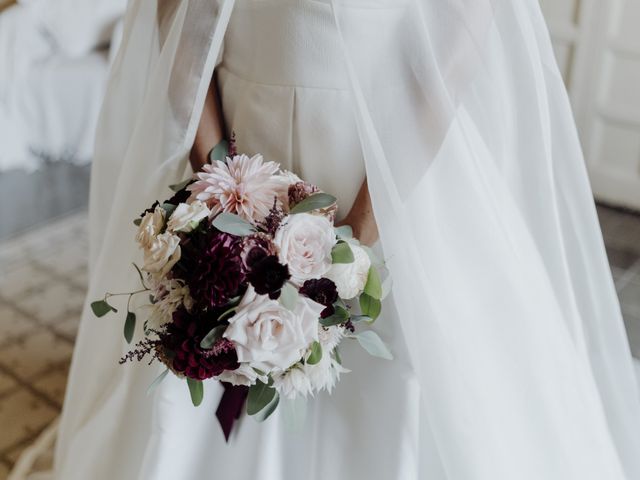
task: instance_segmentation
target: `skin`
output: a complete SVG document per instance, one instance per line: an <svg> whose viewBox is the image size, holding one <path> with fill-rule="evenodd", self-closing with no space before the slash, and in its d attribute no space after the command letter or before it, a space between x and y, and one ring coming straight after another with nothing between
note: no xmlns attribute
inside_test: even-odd
<svg viewBox="0 0 640 480"><path fill-rule="evenodd" d="M190 155L190 162L194 171L200 170L208 161L208 155L212 148L224 138L224 130L222 110L216 82L214 77L206 96L204 108ZM362 184L350 211L341 221L337 222L337 226L350 225L356 238L366 245L371 245L378 240L378 232L370 197L366 178Z"/></svg>

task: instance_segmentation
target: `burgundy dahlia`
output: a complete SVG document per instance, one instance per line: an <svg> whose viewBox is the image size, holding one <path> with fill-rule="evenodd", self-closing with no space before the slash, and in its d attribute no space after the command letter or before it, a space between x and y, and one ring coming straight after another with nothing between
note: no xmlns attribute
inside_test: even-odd
<svg viewBox="0 0 640 480"><path fill-rule="evenodd" d="M306 280L298 292L308 297L318 303L326 307L321 313L321 317L326 318L332 315L335 311L333 304L337 301L338 297L337 287L332 280L325 278L318 279Z"/></svg>
<svg viewBox="0 0 640 480"><path fill-rule="evenodd" d="M181 245L181 259L172 270L174 277L184 280L196 305L197 310L209 309L222 306L228 303L230 299L241 294L244 287L245 276L241 258L242 244L241 238L225 233L220 232L213 227L207 230L195 232L183 241Z"/></svg>
<svg viewBox="0 0 640 480"><path fill-rule="evenodd" d="M243 249L241 255L245 269L250 270L254 264L268 256L276 254L277 250L269 236L263 233L257 233L243 238Z"/></svg>
<svg viewBox="0 0 640 480"><path fill-rule="evenodd" d="M192 181L186 186L180 190L175 193L172 197L165 202L176 206L187 201L191 195L191 192L187 190L187 186L194 182Z"/></svg>
<svg viewBox="0 0 640 480"><path fill-rule="evenodd" d="M171 367L175 372L197 380L203 380L220 374L225 370L236 370L239 366L236 349L233 343L224 337L216 341L211 349L201 349L200 342L216 324L214 318L218 315L211 315L207 318L198 317L190 314L184 309L180 309L173 313L173 320L160 335L160 344L164 351L164 357L170 358Z"/></svg>
<svg viewBox="0 0 640 480"><path fill-rule="evenodd" d="M277 256L273 255L269 255L253 263L247 277L257 293L263 295L269 294L270 298L277 298L285 282L291 277L287 266L280 263Z"/></svg>

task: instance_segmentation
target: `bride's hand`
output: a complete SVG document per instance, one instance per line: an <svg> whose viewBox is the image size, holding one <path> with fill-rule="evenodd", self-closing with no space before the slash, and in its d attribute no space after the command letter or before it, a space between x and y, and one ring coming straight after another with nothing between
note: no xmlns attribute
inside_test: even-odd
<svg viewBox="0 0 640 480"><path fill-rule="evenodd" d="M377 241L379 237L378 231L368 190L368 186L365 179L359 192L349 213L340 221L336 223L336 226L348 225L352 228L354 237L358 238L362 244L369 246L373 245Z"/></svg>

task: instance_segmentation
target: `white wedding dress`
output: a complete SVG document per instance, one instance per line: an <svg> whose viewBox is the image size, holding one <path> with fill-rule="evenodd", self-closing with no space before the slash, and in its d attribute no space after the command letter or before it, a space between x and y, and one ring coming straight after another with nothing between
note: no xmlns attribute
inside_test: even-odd
<svg viewBox="0 0 640 480"><path fill-rule="evenodd" d="M134 289L138 278L129 264L139 257L130 220L149 203L169 196L166 186L189 176L187 155L215 64L227 129L235 132L240 152L260 152L338 196L344 214L367 174L384 252L395 286L375 327L397 357L391 363L369 357L355 346L343 350L343 362L349 369L333 393L311 398L303 425L297 431L287 427L283 408L262 424L243 417L227 445L213 415L222 389L214 381L206 382L204 404L194 409L184 382L170 376L149 396L145 392L162 367L116 363L125 350L120 314L98 319L85 307L56 446L54 478L60 480L262 479L267 480L634 480L640 478L640 403L625 335L570 110L538 5L534 0L487 1L479 0L238 0L161 2L133 0L129 7L123 47L116 62L101 121L92 184L91 215L91 279L88 302L108 291Z"/></svg>

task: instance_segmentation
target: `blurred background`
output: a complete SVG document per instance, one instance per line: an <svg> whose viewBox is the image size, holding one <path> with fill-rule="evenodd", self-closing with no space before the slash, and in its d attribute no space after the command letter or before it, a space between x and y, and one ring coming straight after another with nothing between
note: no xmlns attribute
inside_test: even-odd
<svg viewBox="0 0 640 480"><path fill-rule="evenodd" d="M0 479L4 479L22 451L56 417L63 400L67 372L87 281L87 247L86 214L94 131L109 68L119 43L126 0L0 0ZM640 0L540 0L549 25L558 61L569 91L590 174L613 275L620 297L632 351L640 358L640 86Z"/></svg>

